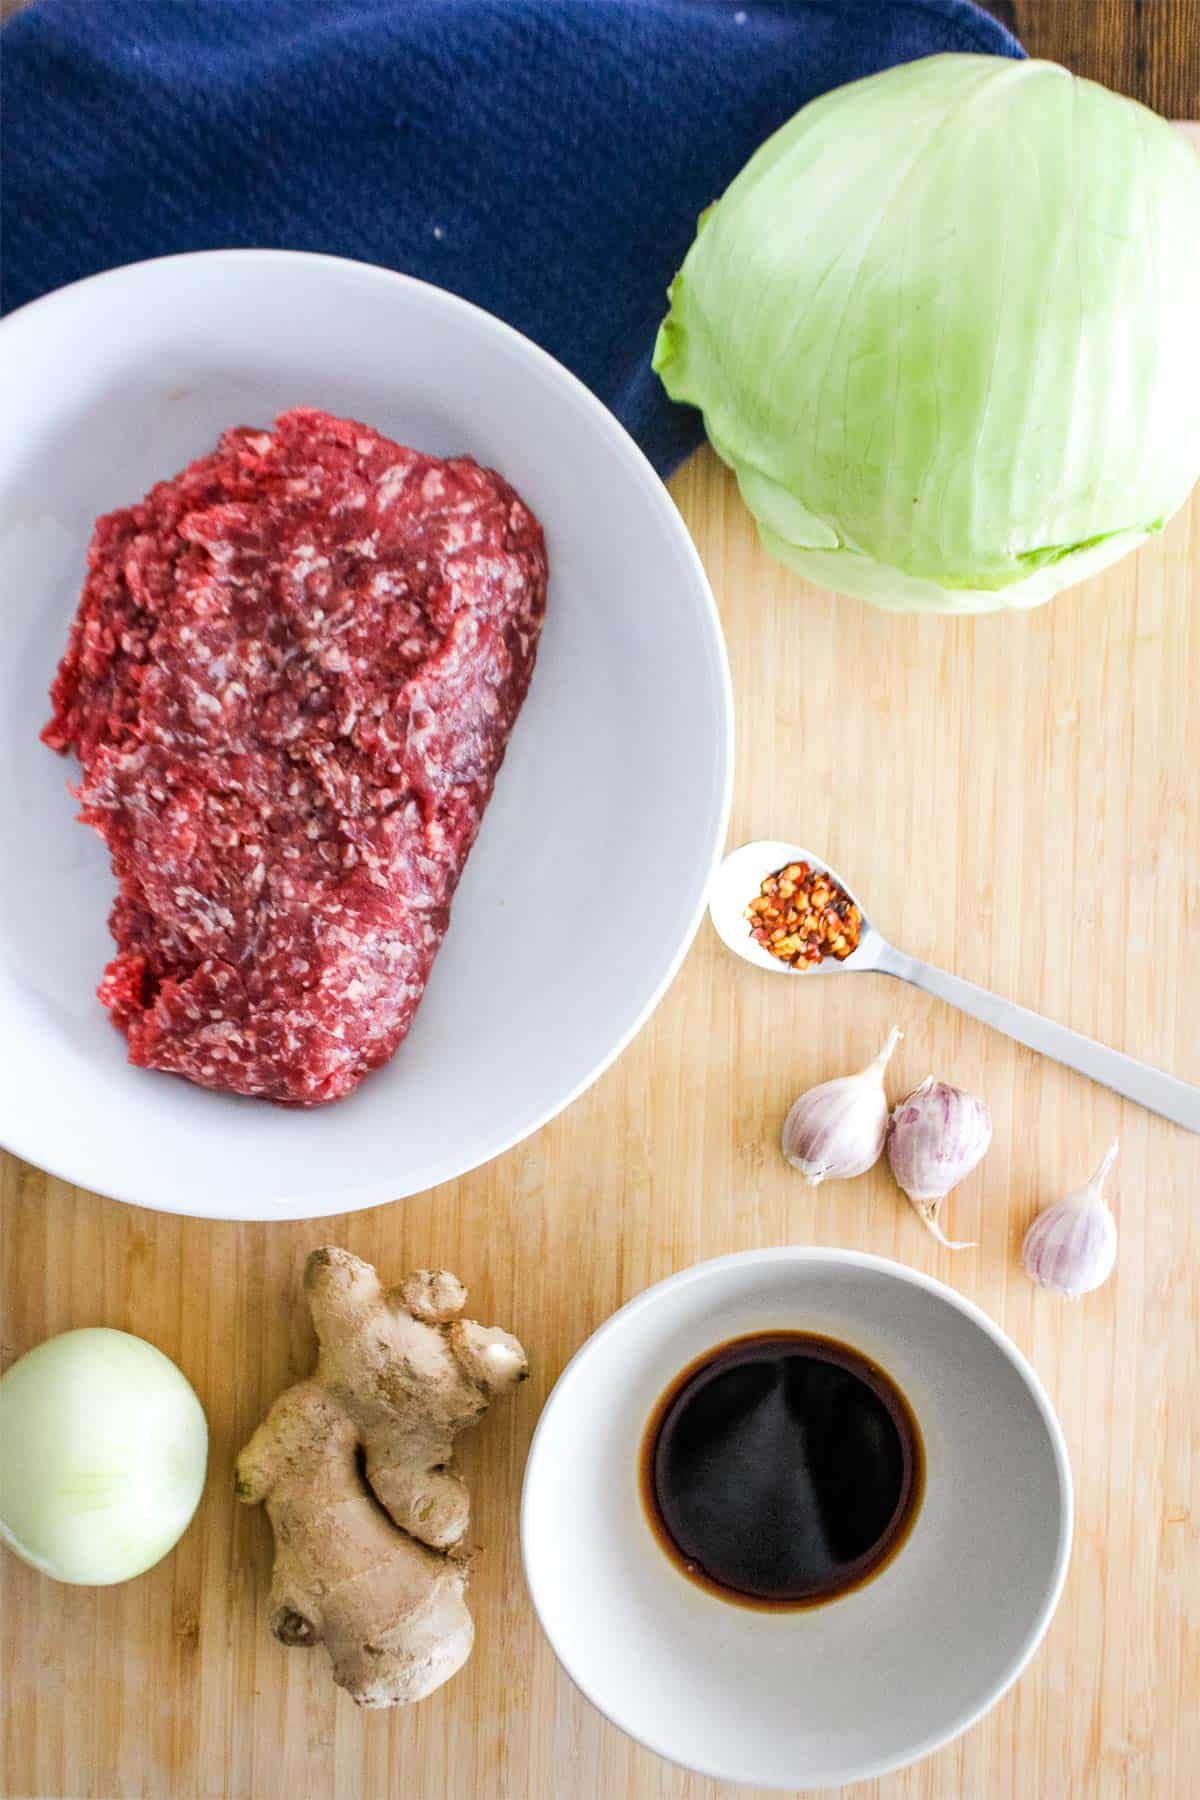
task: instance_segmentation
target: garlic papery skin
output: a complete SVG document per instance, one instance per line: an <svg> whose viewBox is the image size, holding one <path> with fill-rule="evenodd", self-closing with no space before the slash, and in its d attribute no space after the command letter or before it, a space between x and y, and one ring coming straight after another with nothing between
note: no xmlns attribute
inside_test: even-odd
<svg viewBox="0 0 1200 1800"><path fill-rule="evenodd" d="M895 1106L889 1122L886 1143L888 1158L896 1180L925 1226L944 1247L955 1249L974 1247L946 1238L937 1216L942 1202L981 1161L992 1140L992 1124L989 1108L981 1099L930 1076Z"/></svg>
<svg viewBox="0 0 1200 1800"><path fill-rule="evenodd" d="M846 1179L865 1173L878 1161L883 1149L888 1119L888 1108L883 1086L883 1072L902 1034L894 1027L879 1054L861 1072L822 1083L801 1095L789 1109L782 1131L783 1157L814 1186L826 1179Z"/></svg>
<svg viewBox="0 0 1200 1800"><path fill-rule="evenodd" d="M1116 1220L1103 1197L1103 1186L1117 1155L1119 1141L1115 1138L1086 1186L1045 1208L1031 1224L1022 1245L1021 1258L1025 1270L1036 1283L1066 1297L1077 1298L1100 1287L1113 1271L1117 1248Z"/></svg>

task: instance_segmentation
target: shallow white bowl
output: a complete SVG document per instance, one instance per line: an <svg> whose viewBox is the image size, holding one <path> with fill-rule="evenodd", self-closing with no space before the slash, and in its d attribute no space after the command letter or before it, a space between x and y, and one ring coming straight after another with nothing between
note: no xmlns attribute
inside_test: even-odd
<svg viewBox="0 0 1200 1800"><path fill-rule="evenodd" d="M500 322L447 293L393 273L328 257L237 250L174 258L118 269L44 298L0 325L0 552L5 598L0 657L0 1143L75 1183L154 1208L215 1217L308 1217L387 1201L458 1175L518 1142L579 1094L622 1049L660 999L694 934L726 825L733 715L723 640L705 575L672 500L636 446L601 404L551 358ZM466 452L508 477L544 523L552 568L549 610L537 669L415 1027L392 1063L340 1106L303 1114L205 1092L178 1079L132 1069L93 991L112 948L105 923L113 889L103 844L73 819L69 765L38 744L48 690L78 596L92 521L210 449L229 424L265 424L296 403L357 417L426 453Z"/></svg>
<svg viewBox="0 0 1200 1800"><path fill-rule="evenodd" d="M539 1618L564 1668L588 1698L618 1726L661 1755L717 1779L788 1788L833 1786L874 1777L936 1749L980 1716L1022 1671L1048 1624L1065 1577L1072 1527L1071 1481L1063 1435L1039 1380L1016 1348L979 1309L929 1277L879 1257L827 1249L787 1248L740 1253L697 1265L645 1291L601 1326L562 1373L537 1426L526 1469L520 1529L527 1581ZM915 1412L927 1453L925 1494L908 1540L881 1573L845 1597L802 1612L762 1612L729 1603L695 1586L668 1561L646 1521L638 1488L638 1448L655 1403L679 1372L703 1352L743 1333L781 1328L826 1332L862 1350L894 1377Z"/></svg>

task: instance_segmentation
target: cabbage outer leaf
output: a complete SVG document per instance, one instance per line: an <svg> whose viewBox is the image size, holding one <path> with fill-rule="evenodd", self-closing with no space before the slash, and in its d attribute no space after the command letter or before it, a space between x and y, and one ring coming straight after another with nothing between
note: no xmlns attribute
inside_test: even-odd
<svg viewBox="0 0 1200 1800"><path fill-rule="evenodd" d="M1200 470L1200 161L1183 137L1150 111L1051 64L948 54L893 69L822 96L775 133L706 215L675 283L654 362L671 397L702 407L710 440L733 469L768 547L807 577L887 606L958 611L1037 604L1134 548L1183 504Z"/></svg>

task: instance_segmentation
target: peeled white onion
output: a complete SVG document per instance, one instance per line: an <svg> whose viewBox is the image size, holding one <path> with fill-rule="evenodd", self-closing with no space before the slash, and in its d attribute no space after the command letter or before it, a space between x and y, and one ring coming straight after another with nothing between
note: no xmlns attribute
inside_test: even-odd
<svg viewBox="0 0 1200 1800"><path fill-rule="evenodd" d="M204 1485L207 1457L207 1423L195 1392L176 1365L146 1341L115 1329L91 1328L64 1332L27 1352L0 1377L0 1538L27 1563L60 1582L102 1586L127 1580L154 1565L175 1545L193 1516Z"/></svg>

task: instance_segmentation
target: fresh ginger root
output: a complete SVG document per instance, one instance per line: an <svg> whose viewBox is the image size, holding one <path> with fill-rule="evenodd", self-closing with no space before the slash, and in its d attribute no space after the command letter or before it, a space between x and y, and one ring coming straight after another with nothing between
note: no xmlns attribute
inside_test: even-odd
<svg viewBox="0 0 1200 1800"><path fill-rule="evenodd" d="M514 1336L459 1317L467 1292L452 1273L418 1270L387 1291L372 1267L344 1250L326 1246L308 1256L304 1282L319 1343L317 1370L282 1394L237 1459L235 1489L241 1501L266 1503L277 1544L269 1607L272 1632L284 1645L326 1644L336 1681L362 1706L378 1707L421 1700L456 1673L470 1654L474 1627L464 1599L470 1561L462 1546L469 1519L469 1492L452 1468L455 1436L528 1375L526 1354Z"/></svg>

